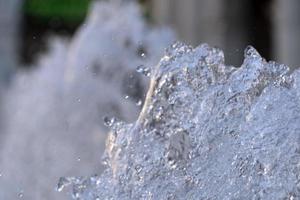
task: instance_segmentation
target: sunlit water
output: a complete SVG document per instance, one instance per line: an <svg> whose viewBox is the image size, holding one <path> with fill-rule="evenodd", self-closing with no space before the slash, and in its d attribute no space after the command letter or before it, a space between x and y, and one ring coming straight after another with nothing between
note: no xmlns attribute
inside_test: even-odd
<svg viewBox="0 0 300 200"><path fill-rule="evenodd" d="M146 101L137 121L131 124L124 123L116 119L107 120L111 130L109 136L103 161L107 168L102 175L97 176L74 178L61 178L57 189L70 192L73 199L93 200L100 199L170 199L229 199L300 199L300 71L290 72L287 66L263 59L254 48L249 46L245 50L245 60L240 68L225 65L223 51L204 44L194 48L182 44L176 43L168 49L159 63L151 72L151 81ZM63 188L72 185L68 189Z"/></svg>

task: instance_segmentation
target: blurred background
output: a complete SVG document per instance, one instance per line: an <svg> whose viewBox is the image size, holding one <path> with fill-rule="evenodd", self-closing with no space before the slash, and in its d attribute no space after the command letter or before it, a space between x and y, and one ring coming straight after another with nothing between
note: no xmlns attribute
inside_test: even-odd
<svg viewBox="0 0 300 200"><path fill-rule="evenodd" d="M246 45L250 44L256 47L264 57L286 64L292 67L296 67L299 63L299 59L297 55L299 51L300 14L299 13L300 3L296 0L247 0L243 1L231 0L226 1L218 0L188 0L184 1L176 0L140 0L146 18L153 23L166 25L170 25L177 33L180 39L195 46L204 42L220 47L226 52L227 62L234 65L240 64L242 60L242 52ZM37 55L47 49L46 42L49 35L56 35L71 36L77 28L83 21L87 12L88 6L91 0L0 0L0 45L1 75L2 79L7 79L9 74L14 70L14 66L24 66L23 64L31 63Z"/></svg>
<svg viewBox="0 0 300 200"><path fill-rule="evenodd" d="M300 2L295 0L243 0L245 1L229 0L225 1L219 0L205 1L207 0L189 0L185 1L175 0L168 0L164 1L156 0L151 1L151 13L156 22L170 24L174 27L181 39L194 45L204 42L218 46L224 50L227 60L229 64L237 65L241 64L243 51L246 45L252 45L268 60L272 59L285 64L293 68L299 66L299 59L297 55L299 48L300 41L299 37L300 17L299 10L300 6Z"/></svg>
<svg viewBox="0 0 300 200"><path fill-rule="evenodd" d="M0 181L0 199L66 199L53 191L59 176L86 175L102 172L100 161L108 128L103 125L103 118L107 125L110 120L107 116L116 116L125 121L131 122L135 120L141 107L147 88L147 67L154 66L163 55L163 50L173 42L178 40L196 46L203 42L220 48L224 51L226 63L237 67L242 64L244 48L248 45L252 45L268 60L274 60L295 69L299 66L300 38L300 1L294 0L173 0L18 0L0 0ZM146 78L136 73L138 66Z"/></svg>

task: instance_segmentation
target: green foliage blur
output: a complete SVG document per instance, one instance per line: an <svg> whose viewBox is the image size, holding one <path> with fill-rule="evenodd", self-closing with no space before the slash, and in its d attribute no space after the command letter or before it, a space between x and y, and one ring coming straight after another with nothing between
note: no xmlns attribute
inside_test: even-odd
<svg viewBox="0 0 300 200"><path fill-rule="evenodd" d="M26 15L44 20L46 21L51 19L55 17L59 18L65 22L74 23L78 23L82 21L85 17L91 0L27 0L24 6L24 10Z"/></svg>

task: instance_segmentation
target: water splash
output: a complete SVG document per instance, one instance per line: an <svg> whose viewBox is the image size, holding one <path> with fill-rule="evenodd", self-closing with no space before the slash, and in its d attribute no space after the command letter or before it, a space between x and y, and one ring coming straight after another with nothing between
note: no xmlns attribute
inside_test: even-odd
<svg viewBox="0 0 300 200"><path fill-rule="evenodd" d="M167 49L166 53L151 75L151 82L147 97L138 120L133 124L123 124L112 130L109 137L104 158L107 168L102 175L96 178L97 185L88 178L84 178L84 183L73 182L73 187L84 186L77 199L91 200L96 198L105 199L296 199L300 198L300 133L300 71L291 73L287 66L265 61L253 47L246 47L244 62L240 68L225 65L223 52L206 44L193 48L180 43L176 43Z"/></svg>

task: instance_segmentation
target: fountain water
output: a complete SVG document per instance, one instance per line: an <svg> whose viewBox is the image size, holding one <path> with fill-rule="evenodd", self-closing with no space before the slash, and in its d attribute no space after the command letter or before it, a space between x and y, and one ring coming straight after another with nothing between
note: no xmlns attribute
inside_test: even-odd
<svg viewBox="0 0 300 200"><path fill-rule="evenodd" d="M151 83L144 106L137 121L131 125L115 120L109 124L111 129L107 143L105 156L103 161L107 168L102 175L85 178L61 178L57 190L61 190L68 185L72 185L72 199L94 200L99 199L233 199L300 199L300 90L300 71L290 72L288 67L271 61L267 62L252 46L246 48L244 62L240 68L225 65L222 51L204 44L194 48L177 42L169 48L157 66L151 72Z"/></svg>

